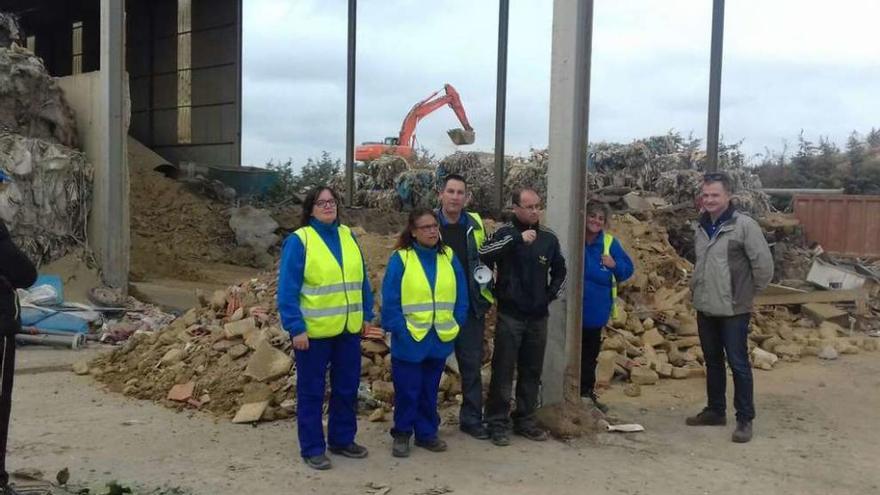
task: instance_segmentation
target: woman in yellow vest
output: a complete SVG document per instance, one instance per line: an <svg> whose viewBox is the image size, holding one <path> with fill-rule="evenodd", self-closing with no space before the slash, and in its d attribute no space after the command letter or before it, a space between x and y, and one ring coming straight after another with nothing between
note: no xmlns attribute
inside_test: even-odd
<svg viewBox="0 0 880 495"><path fill-rule="evenodd" d="M392 375L395 391L393 438L392 454L397 457L408 457L410 452L410 437L415 435L415 445L433 452L445 451L448 445L438 437L439 415L437 411L437 397L441 378L447 357L453 352L454 340L467 317L468 303L467 281L462 268L453 251L440 240L438 220L431 209L416 209L410 213L406 227L400 235L394 252L389 260L382 286L382 326L391 336Z"/></svg>
<svg viewBox="0 0 880 495"><path fill-rule="evenodd" d="M604 203L592 201L587 204L587 215L585 235L582 322L581 383L581 396L590 400L603 412L607 412L607 407L598 400L594 391L597 357L601 347L602 329L614 315L617 292L617 284L626 280L633 274L634 268L631 260L618 241L605 231L610 222L610 210Z"/></svg>
<svg viewBox="0 0 880 495"><path fill-rule="evenodd" d="M339 222L338 211L341 199L330 187L316 187L309 192L304 201L301 227L286 239L283 249L278 282L278 306L283 328L290 333L295 355L297 375L297 421L301 455L308 466L322 471L332 466L324 450L350 458L367 457L367 449L354 441L357 428L357 395L361 373L360 339L364 324L373 319L373 300L362 253L350 229ZM329 402L327 439L325 443L322 414L325 391L325 378L329 366L331 391Z"/></svg>

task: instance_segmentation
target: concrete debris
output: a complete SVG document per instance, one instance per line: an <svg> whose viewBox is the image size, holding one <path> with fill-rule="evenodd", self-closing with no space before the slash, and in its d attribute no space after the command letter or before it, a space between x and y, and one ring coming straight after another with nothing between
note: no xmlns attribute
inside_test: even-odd
<svg viewBox="0 0 880 495"><path fill-rule="evenodd" d="M271 267L273 260L272 256L268 254L269 249L278 244L280 237L274 233L279 229L279 224L273 219L268 210L247 206L230 210L229 226L235 234L236 244L253 249L255 256L263 267Z"/></svg>
<svg viewBox="0 0 880 495"><path fill-rule="evenodd" d="M89 375L89 369L88 362L82 361L78 361L72 365L72 370L75 374L80 375Z"/></svg>
<svg viewBox="0 0 880 495"><path fill-rule="evenodd" d="M268 407L270 401L262 401L255 403L248 403L241 406L232 420L233 423L252 423L260 421Z"/></svg>
<svg viewBox="0 0 880 495"><path fill-rule="evenodd" d="M261 346L255 351L248 362L244 375L249 377L259 382L264 382L269 381L287 374L291 370L292 360L289 355L276 349L267 342L263 342Z"/></svg>
<svg viewBox="0 0 880 495"><path fill-rule="evenodd" d="M630 373L630 378L631 382L640 385L652 385L659 381L659 375L654 371L648 368L641 366L635 366Z"/></svg>
<svg viewBox="0 0 880 495"><path fill-rule="evenodd" d="M195 386L194 382L191 381L184 384L180 384L174 385L168 393L167 399L169 400L180 402L185 402L192 398Z"/></svg>
<svg viewBox="0 0 880 495"><path fill-rule="evenodd" d="M627 383L624 387L623 391L626 396L633 397L639 397L641 394L641 386L636 383Z"/></svg>
<svg viewBox="0 0 880 495"><path fill-rule="evenodd" d="M829 360L836 360L839 356L838 352L833 345L826 345L821 349L817 355L820 359Z"/></svg>

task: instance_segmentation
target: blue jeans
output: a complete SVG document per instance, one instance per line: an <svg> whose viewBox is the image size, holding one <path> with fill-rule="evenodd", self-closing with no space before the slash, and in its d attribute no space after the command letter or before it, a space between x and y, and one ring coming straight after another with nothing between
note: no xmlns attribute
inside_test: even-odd
<svg viewBox="0 0 880 495"><path fill-rule="evenodd" d="M726 412L726 377L725 356L733 374L734 390L734 403L737 421L752 421L755 416L753 396L753 376L748 354L748 337L750 313L726 317L709 316L698 312L697 321L700 340L706 366L706 384L708 403L706 408L723 416Z"/></svg>
<svg viewBox="0 0 880 495"><path fill-rule="evenodd" d="M360 334L344 333L334 337L319 339L309 339L309 349L304 351L295 350L297 381L297 424L301 455L306 458L324 454L326 446L322 421L322 412L325 394L326 378L328 366L330 371L330 396L328 414L327 443L333 447L345 447L354 442L357 429L357 394L360 381L361 360L360 353Z"/></svg>

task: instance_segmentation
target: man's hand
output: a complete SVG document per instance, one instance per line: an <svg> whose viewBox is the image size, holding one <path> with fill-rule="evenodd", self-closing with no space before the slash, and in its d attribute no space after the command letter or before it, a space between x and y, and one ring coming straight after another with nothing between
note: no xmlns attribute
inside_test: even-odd
<svg viewBox="0 0 880 495"><path fill-rule="evenodd" d="M602 258L602 264L606 267L610 269L614 269L616 267L616 263L614 259L609 255L603 255Z"/></svg>
<svg viewBox="0 0 880 495"><path fill-rule="evenodd" d="M307 333L304 332L297 335L292 338L292 345L294 349L302 351L308 350L309 346L309 341Z"/></svg>
<svg viewBox="0 0 880 495"><path fill-rule="evenodd" d="M528 229L530 230L523 231L522 234L522 238L524 243L527 244L531 244L536 238L537 234L535 230L533 229Z"/></svg>

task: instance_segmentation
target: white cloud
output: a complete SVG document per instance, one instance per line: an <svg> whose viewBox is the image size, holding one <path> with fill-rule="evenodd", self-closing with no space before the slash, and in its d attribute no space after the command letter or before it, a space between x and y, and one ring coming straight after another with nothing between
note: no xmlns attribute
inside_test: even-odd
<svg viewBox="0 0 880 495"><path fill-rule="evenodd" d="M868 39L880 14L880 3L873 0L841 0L818 9L812 2L741 0L727 2L721 132L727 141L742 141L750 154L795 138L801 127L811 136L826 135L841 142L851 130L879 126L880 100L875 93L880 77L880 47ZM477 135L476 144L464 148L491 151L494 146L495 86L498 8L494 1L445 0L426 6L422 0L388 0L381 2L359 2L356 143L395 135L411 105L449 82L459 90ZM345 142L346 0L250 1L245 2L244 127L244 160L252 164L291 157L299 164L325 150L342 158ZM674 129L703 138L706 129L711 2L687 0L631 0L596 3L592 75L591 140L625 141ZM506 148L509 153L526 153L529 147L547 146L552 0L511 1ZM453 113L444 107L422 121L417 131L419 142L440 157L455 150L444 131L459 125Z"/></svg>

